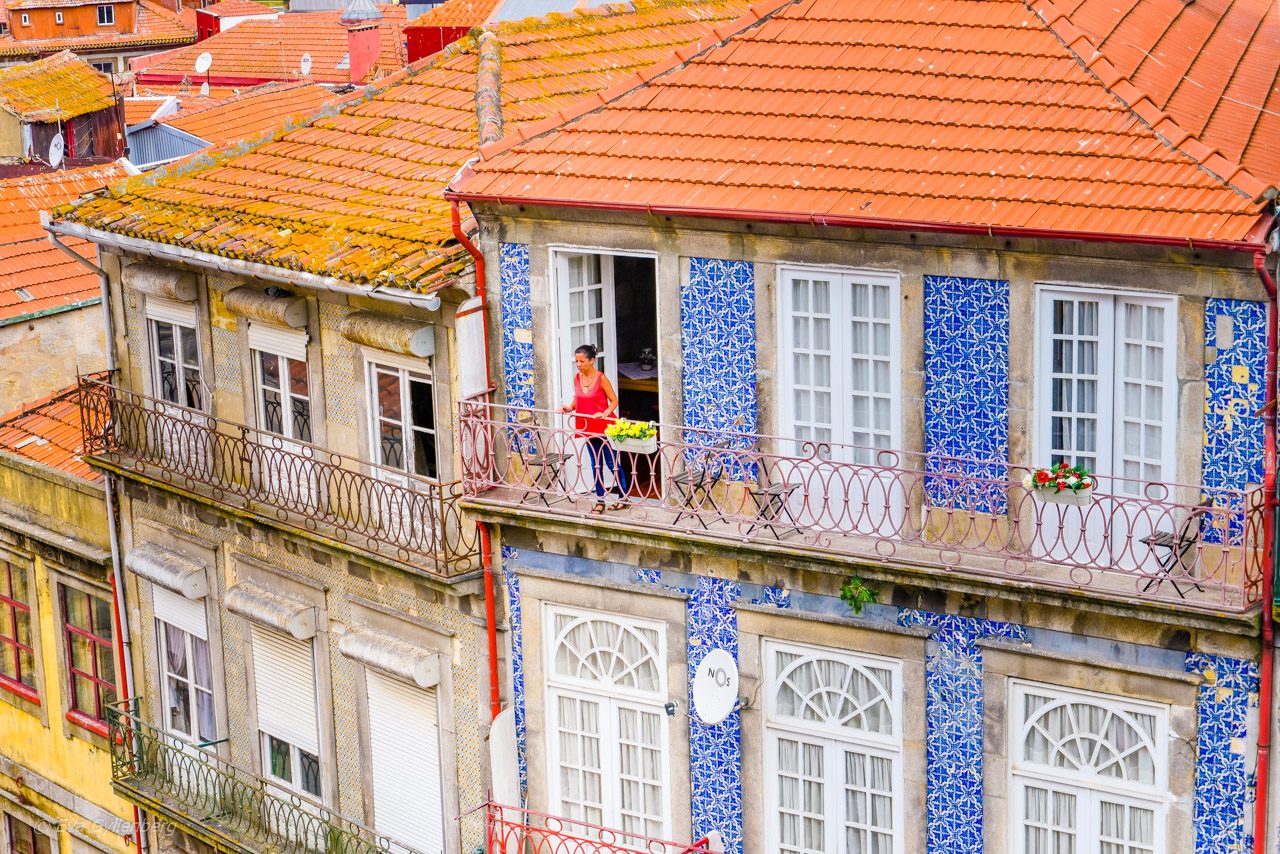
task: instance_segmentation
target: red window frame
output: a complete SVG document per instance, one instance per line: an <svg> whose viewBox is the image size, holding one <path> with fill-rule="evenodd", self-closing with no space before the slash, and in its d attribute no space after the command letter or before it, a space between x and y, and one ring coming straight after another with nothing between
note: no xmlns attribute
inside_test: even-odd
<svg viewBox="0 0 1280 854"><path fill-rule="evenodd" d="M99 646L109 650L113 663L115 654L113 637L114 629L109 618L107 628L111 635L105 636L97 634L93 625L94 599L105 601L103 597L63 584L59 584L63 621L66 659L70 696L70 707L66 714L67 719L91 731L106 737L108 732L106 724L106 705L103 701L103 689L109 690L113 696L117 696L117 684L103 678L99 672ZM94 653L91 657L91 673L75 667L72 642L75 637L88 640ZM90 627L75 626L70 619L69 599L73 596L85 597ZM92 703L94 710L92 715L80 710L80 697L78 687L80 680L87 680L94 688Z"/></svg>
<svg viewBox="0 0 1280 854"><path fill-rule="evenodd" d="M14 636L12 637L0 633L0 656L7 658L12 655L13 669L17 676L17 680L0 673L0 686L35 704L40 704L39 695L34 685L28 685L23 680L22 653L25 652L31 656L32 664L32 682L35 678L34 670L35 654L34 648L22 643L17 637L18 613L25 613L30 631L34 634L35 626L31 603L18 601L13 592L13 572L26 572L20 567L16 568L7 559L3 563L3 572L0 576L0 608L9 612L9 624L13 626ZM28 586L28 594L35 592Z"/></svg>

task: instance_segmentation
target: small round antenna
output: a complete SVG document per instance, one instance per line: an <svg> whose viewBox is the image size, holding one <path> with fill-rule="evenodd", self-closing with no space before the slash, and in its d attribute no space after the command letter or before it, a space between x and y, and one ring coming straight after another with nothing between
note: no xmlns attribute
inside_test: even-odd
<svg viewBox="0 0 1280 854"><path fill-rule="evenodd" d="M63 134L59 133L54 135L50 143L48 151L48 161L51 167L57 168L62 163L65 152L65 142Z"/></svg>
<svg viewBox="0 0 1280 854"><path fill-rule="evenodd" d="M733 712L738 702L739 675L737 665L730 653L720 647L710 650L697 666L692 689L694 710L701 721L709 725L719 724Z"/></svg>
<svg viewBox="0 0 1280 854"><path fill-rule="evenodd" d="M195 59L194 70L198 73L203 74L209 71L212 65L213 58L210 52L203 52Z"/></svg>
<svg viewBox="0 0 1280 854"><path fill-rule="evenodd" d="M310 53L303 53L300 59L300 70L301 76L306 77L310 76L312 67L312 59Z"/></svg>
<svg viewBox="0 0 1280 854"><path fill-rule="evenodd" d="M210 89L207 81L201 84L200 93L201 97L208 97Z"/></svg>

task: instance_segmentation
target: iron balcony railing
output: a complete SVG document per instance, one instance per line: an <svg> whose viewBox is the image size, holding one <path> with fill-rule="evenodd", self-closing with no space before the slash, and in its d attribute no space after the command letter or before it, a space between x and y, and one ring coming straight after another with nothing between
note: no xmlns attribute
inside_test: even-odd
<svg viewBox="0 0 1280 854"><path fill-rule="evenodd" d="M114 459L124 468L229 505L444 576L455 575L475 567L477 552L476 527L466 521L459 506L460 483L430 480L374 464L138 394L90 377L80 380L80 404L85 455Z"/></svg>
<svg viewBox="0 0 1280 854"><path fill-rule="evenodd" d="M479 808L484 810L486 819L486 845L483 854L711 854L724 851L723 847L705 839L692 843L677 843L564 817L560 817L490 802Z"/></svg>
<svg viewBox="0 0 1280 854"><path fill-rule="evenodd" d="M168 819L225 850L285 854L418 854L416 850L334 813L315 801L304 798L231 764L212 753L141 721L134 713L113 707L107 710L114 786L125 796L148 809L161 811Z"/></svg>
<svg viewBox="0 0 1280 854"><path fill-rule="evenodd" d="M1093 494L1079 503L1064 503L1029 486L1030 469L1008 463L660 424L653 448L618 452L617 463L629 483L626 507L605 514L618 522L718 539L864 559L870 562L1000 578L1029 586L1086 591L1111 598L1169 603L1205 612L1245 613L1258 605L1262 592L1265 514L1263 491L1143 482L1099 474ZM589 517L596 509L593 467L602 470L602 486L613 481L610 452L559 412L507 407L476 398L461 403L464 492L481 500L549 514Z"/></svg>

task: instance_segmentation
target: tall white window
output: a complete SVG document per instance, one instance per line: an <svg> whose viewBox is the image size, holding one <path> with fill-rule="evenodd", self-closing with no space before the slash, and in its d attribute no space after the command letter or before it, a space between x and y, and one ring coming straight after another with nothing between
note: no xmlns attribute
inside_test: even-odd
<svg viewBox="0 0 1280 854"><path fill-rule="evenodd" d="M558 814L591 824L600 825L643 836L666 838L669 818L669 790L667 780L667 722L663 707L665 700L665 642L662 624L559 608L547 608L546 617L548 630L546 704L548 719L549 786Z"/></svg>
<svg viewBox="0 0 1280 854"><path fill-rule="evenodd" d="M249 341L254 369L256 402L260 427L265 431L302 442L312 442L312 415L309 385L309 373L306 360L307 340L305 333L252 324L249 331Z"/></svg>
<svg viewBox="0 0 1280 854"><path fill-rule="evenodd" d="M1011 843L1017 854L1153 854L1164 849L1165 800L1167 793L1168 707L1104 695L1087 694L1052 686L1013 682L1010 701L1011 747Z"/></svg>
<svg viewBox="0 0 1280 854"><path fill-rule="evenodd" d="M411 367L383 359L368 362L368 379L372 402L372 444L375 462L386 467L433 479L438 477L437 441L432 377L429 366L424 362L419 366Z"/></svg>
<svg viewBox="0 0 1280 854"><path fill-rule="evenodd" d="M203 380L200 365L195 310L189 305L150 297L147 302L148 329L152 358L152 384L154 396L167 402L194 409L204 409Z"/></svg>
<svg viewBox="0 0 1280 854"><path fill-rule="evenodd" d="M899 398L898 355L896 335L898 278L894 275L865 271L851 272L785 267L781 273L781 342L783 390L781 409L784 427L798 440L849 444L869 448L898 447ZM832 451L833 455L855 462L873 462L874 453L866 450Z"/></svg>
<svg viewBox="0 0 1280 854"><path fill-rule="evenodd" d="M213 678L204 605L203 600L192 600L159 586L152 586L158 640L162 658L162 691L165 708L165 727L169 732L186 740L203 744L216 741L217 733Z"/></svg>
<svg viewBox="0 0 1280 854"><path fill-rule="evenodd" d="M315 680L315 665L312 643L260 628L251 626L252 651L260 746L264 775L282 787L320 800L323 793Z"/></svg>
<svg viewBox="0 0 1280 854"><path fill-rule="evenodd" d="M556 369L560 382L557 399L567 399L573 395L574 353L577 347L590 344L597 348L596 368L609 377L616 389L618 381L616 352L617 346L617 324L613 256L593 253L557 252L555 256L559 341Z"/></svg>
<svg viewBox="0 0 1280 854"><path fill-rule="evenodd" d="M1039 418L1040 443L1051 462L1068 461L1104 475L1125 478L1111 487L1116 491L1140 495L1142 484L1172 480L1173 426L1176 417L1175 340L1176 303L1172 298L1101 294L1045 288L1040 293Z"/></svg>
<svg viewBox="0 0 1280 854"><path fill-rule="evenodd" d="M901 680L899 663L889 660L788 644L768 643L765 647L767 689L765 779L769 849L790 854L817 854L836 851L872 854L897 854L902 851Z"/></svg>

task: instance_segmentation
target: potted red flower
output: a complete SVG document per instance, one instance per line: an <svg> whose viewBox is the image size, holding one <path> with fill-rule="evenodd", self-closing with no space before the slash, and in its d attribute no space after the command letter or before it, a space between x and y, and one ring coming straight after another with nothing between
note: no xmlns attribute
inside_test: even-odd
<svg viewBox="0 0 1280 854"><path fill-rule="evenodd" d="M1081 506L1089 504L1093 498L1093 491L1096 485L1096 478L1082 466L1073 466L1064 461L1054 466L1036 469L1024 479L1024 484L1038 500L1050 503L1069 504Z"/></svg>

